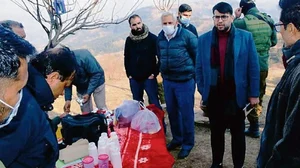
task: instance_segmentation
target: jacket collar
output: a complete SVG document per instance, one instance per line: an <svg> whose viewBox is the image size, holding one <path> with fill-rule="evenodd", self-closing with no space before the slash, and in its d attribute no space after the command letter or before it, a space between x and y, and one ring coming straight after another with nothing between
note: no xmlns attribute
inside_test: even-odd
<svg viewBox="0 0 300 168"><path fill-rule="evenodd" d="M30 92L36 100L40 106L42 110L47 111L51 111L53 108L52 103L54 102L54 98L53 94L49 85L41 73L38 72L33 66L29 64L28 66L28 70L29 74L28 81L26 86Z"/></svg>
<svg viewBox="0 0 300 168"><path fill-rule="evenodd" d="M287 61L287 65L288 64L294 60L294 59L299 60L300 58L300 38L293 46L289 47L290 48L285 47L282 49L283 53L284 56Z"/></svg>

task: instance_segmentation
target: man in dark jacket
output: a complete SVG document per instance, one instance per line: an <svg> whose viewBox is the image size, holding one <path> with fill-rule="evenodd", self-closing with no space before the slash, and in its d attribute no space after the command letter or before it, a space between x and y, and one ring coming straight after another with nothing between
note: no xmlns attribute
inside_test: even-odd
<svg viewBox="0 0 300 168"><path fill-rule="evenodd" d="M26 41L22 39L11 31L0 26L0 61L2 66L0 66L0 96L0 150L1 148L0 159L7 168L15 168L40 167L51 168L55 167L55 163L58 158L58 152L57 141L47 120L47 115L41 109L35 99L26 88L22 88L26 85L28 79L27 62L29 56L36 53L34 47Z"/></svg>
<svg viewBox="0 0 300 168"><path fill-rule="evenodd" d="M259 117L262 112L262 107L263 97L265 93L266 89L266 79L268 75L268 69L269 53L270 47L277 45L277 39L276 32L273 27L274 23L273 19L266 14L261 12L257 9L256 5L253 0L240 0L240 8L236 9L235 13L236 17L234 21L234 25L238 28L251 32L253 36L258 54L259 58L260 66L260 98L259 96L260 101L253 111L251 111L247 117L250 123L250 127L245 131L245 135L250 136L255 138L259 138L260 134L259 127ZM244 18L240 19L241 13L244 13Z"/></svg>
<svg viewBox="0 0 300 168"><path fill-rule="evenodd" d="M139 16L135 14L130 17L128 21L131 29L130 35L127 37L125 45L124 56L124 62L125 66L126 74L129 79L131 91L133 96L133 99L139 101L143 101L143 95L144 89L148 96L150 103L154 104L161 109L158 98L158 87L156 77L159 72L157 63L156 52L156 43L157 37L149 31L148 27L144 24Z"/></svg>
<svg viewBox="0 0 300 168"><path fill-rule="evenodd" d="M29 73L27 85L26 86L34 97L40 106L43 111L47 112L53 110L53 106L52 105L57 97L63 93L65 87L69 86L73 79L77 63L76 63L73 52L67 47L61 47L63 48L52 49L45 51L41 53L33 60L28 65L28 73ZM16 21L10 20L0 21L0 24L9 29L22 38L25 38L26 36L23 25ZM53 130L55 132L60 121L60 117L56 117L52 120L49 119ZM58 76L58 79L53 78Z"/></svg>
<svg viewBox="0 0 300 168"><path fill-rule="evenodd" d="M77 67L75 76L71 86L65 89L65 101L64 112L70 112L71 103L72 97L72 85L75 85L77 90L77 95L80 102L82 99L81 110L83 112L91 112L93 109L93 107L91 95L93 94L94 99L96 106L99 110L103 109L107 109L105 99L105 79L104 72L102 68L95 58L88 50L84 49L77 50L73 50L77 64Z"/></svg>
<svg viewBox="0 0 300 168"><path fill-rule="evenodd" d="M300 168L300 145L299 141L300 137L299 131L300 127L300 71L300 4L298 0L280 0L280 6L282 9L279 23L275 24L276 29L281 34L285 44L283 51L287 65L286 69L280 81L274 90L268 105L265 128L262 134L260 150L257 161L257 168Z"/></svg>
<svg viewBox="0 0 300 168"><path fill-rule="evenodd" d="M158 55L160 66L160 71L162 75L167 109L173 139L167 146L168 150L173 150L178 147L182 147L178 155L179 160L188 156L194 145L194 102L195 82L194 77L195 67L195 60L197 49L197 38L194 34L178 25L177 27L177 19L172 13L166 12L161 17L162 28L163 30L159 33L157 43Z"/></svg>
<svg viewBox="0 0 300 168"><path fill-rule="evenodd" d="M179 23L182 27L183 28L184 28L190 31L198 37L197 28L196 30L195 26L190 23L190 19L192 15L192 7L191 9L190 5L186 4L181 4L178 9L178 18L177 18Z"/></svg>
<svg viewBox="0 0 300 168"><path fill-rule="evenodd" d="M66 47L59 48L49 49L38 54L35 58L31 60L28 69L29 75L27 84L26 86L37 101L43 111L47 112L53 110L52 104L56 98L63 94L65 88L70 86L74 77L77 65L74 54L70 49ZM55 132L60 121L60 117L56 117L51 120L49 118L53 131Z"/></svg>
<svg viewBox="0 0 300 168"><path fill-rule="evenodd" d="M242 109L250 102L252 107L259 102L259 65L258 58L253 38L250 32L235 28L233 24L233 10L230 4L224 2L220 2L214 6L212 10L213 14L214 28L210 31L200 36L198 42L198 54L196 60L196 77L197 87L200 94L207 107L209 118L211 134L211 142L213 162L211 168L221 168L222 166L225 144L225 132L228 127L230 129L232 142L232 156L234 168L242 168L244 163L246 146L244 130L245 128L245 114Z"/></svg>

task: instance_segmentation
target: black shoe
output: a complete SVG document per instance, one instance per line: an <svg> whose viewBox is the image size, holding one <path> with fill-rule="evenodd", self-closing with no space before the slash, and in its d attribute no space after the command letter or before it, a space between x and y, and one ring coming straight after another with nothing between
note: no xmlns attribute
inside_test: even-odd
<svg viewBox="0 0 300 168"><path fill-rule="evenodd" d="M209 168L223 168L222 163L218 164L211 164L213 165Z"/></svg>
<svg viewBox="0 0 300 168"><path fill-rule="evenodd" d="M244 130L246 131L244 132L246 136L248 136L254 138L259 138L260 137L260 133L259 130L255 131L253 131L249 129L246 129L248 130Z"/></svg>
<svg viewBox="0 0 300 168"><path fill-rule="evenodd" d="M181 146L181 144L177 144L169 142L171 143L167 144L167 150L169 151L174 150L179 147Z"/></svg>
<svg viewBox="0 0 300 168"><path fill-rule="evenodd" d="M184 159L185 158L189 155L190 151L190 150L181 149L179 153L178 152L178 157L176 158L180 159Z"/></svg>

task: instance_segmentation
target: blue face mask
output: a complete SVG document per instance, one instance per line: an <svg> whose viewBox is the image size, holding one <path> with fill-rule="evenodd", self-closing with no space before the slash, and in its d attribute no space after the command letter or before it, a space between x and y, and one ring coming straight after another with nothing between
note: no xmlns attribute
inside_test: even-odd
<svg viewBox="0 0 300 168"><path fill-rule="evenodd" d="M184 17L186 16L181 16L180 18L180 22L186 26L188 26L190 23L190 18Z"/></svg>
<svg viewBox="0 0 300 168"><path fill-rule="evenodd" d="M1 104L2 103L11 109L12 109L8 116L6 116L8 117L4 119L2 123L0 123L0 129L6 126L12 121L13 117L15 117L17 115L18 109L20 105L20 103L22 99L23 94L22 89L19 94L20 94L19 99L15 105L14 107L10 106L9 104L4 101L0 99Z"/></svg>

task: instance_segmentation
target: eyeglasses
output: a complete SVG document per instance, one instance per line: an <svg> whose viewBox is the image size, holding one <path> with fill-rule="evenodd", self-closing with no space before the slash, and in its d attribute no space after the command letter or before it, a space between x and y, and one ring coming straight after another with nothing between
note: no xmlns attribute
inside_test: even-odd
<svg viewBox="0 0 300 168"><path fill-rule="evenodd" d="M283 23L276 23L275 25L274 23L274 27L276 31L276 32L280 32L282 24L283 25L287 25Z"/></svg>
<svg viewBox="0 0 300 168"><path fill-rule="evenodd" d="M219 21L220 17L222 21L226 21L229 17L228 15L222 15L220 16L213 16L213 18L214 20Z"/></svg>

